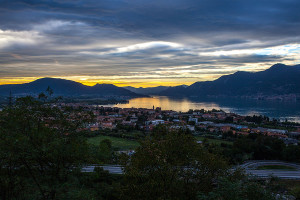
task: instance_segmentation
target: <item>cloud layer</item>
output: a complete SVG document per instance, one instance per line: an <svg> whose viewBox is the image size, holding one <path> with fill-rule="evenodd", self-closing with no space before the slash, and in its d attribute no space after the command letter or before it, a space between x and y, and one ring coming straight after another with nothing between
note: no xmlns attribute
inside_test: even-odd
<svg viewBox="0 0 300 200"><path fill-rule="evenodd" d="M211 80L225 74L232 73L238 70L256 71L264 69L275 63L296 64L300 63L300 1L296 0L221 0L105 0L88 0L84 1L74 0L4 0L0 2L0 84L7 83L25 82L40 77L50 76L68 78L90 84L100 82L115 83L119 85L134 85L138 86L155 85L173 85L205 80Z"/></svg>

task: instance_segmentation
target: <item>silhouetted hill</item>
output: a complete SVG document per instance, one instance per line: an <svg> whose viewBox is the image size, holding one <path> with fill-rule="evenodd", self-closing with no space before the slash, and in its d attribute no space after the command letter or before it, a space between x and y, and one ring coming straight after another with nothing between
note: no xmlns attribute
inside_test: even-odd
<svg viewBox="0 0 300 200"><path fill-rule="evenodd" d="M52 88L54 92L54 95L71 96L111 96L120 97L118 96L131 97L138 97L143 95L138 94L117 86L110 84L97 84L94 86L87 86L77 82L69 80L53 78L42 78L29 83L22 84L8 85L0 85L0 95L8 95L10 91L15 95L35 95L45 91L48 87L48 86Z"/></svg>
<svg viewBox="0 0 300 200"><path fill-rule="evenodd" d="M281 95L300 94L300 65L290 66L285 65L281 64L277 64L264 71L256 72L246 72L240 71L233 74L223 76L213 81L197 82L193 84L185 89L181 88L171 88L164 91L161 95L174 96L193 96L197 97L212 96L262 96Z"/></svg>
<svg viewBox="0 0 300 200"><path fill-rule="evenodd" d="M281 64L277 64L264 71L256 72L246 72L240 71L233 74L223 76L213 81L197 82L189 86L185 86L167 87L163 86L148 88L142 88L126 87L127 89L108 84L98 84L94 86L86 86L80 83L68 80L51 78L43 78L26 84L8 85L0 85L0 95L8 96L10 91L15 95L35 95L45 91L49 85L53 89L54 95L71 96L77 96L122 97L128 97L128 98L144 96L149 94L167 96L208 97L208 96L217 97L233 97L250 96L255 97L281 95L293 95L300 96L300 65L290 66Z"/></svg>
<svg viewBox="0 0 300 200"><path fill-rule="evenodd" d="M124 87L124 88L136 93L140 94L149 95L156 95L165 90L171 87L165 86L151 87L145 88L139 87L141 88L137 88L129 86L128 87Z"/></svg>
<svg viewBox="0 0 300 200"><path fill-rule="evenodd" d="M143 87L137 88L129 86L126 87L124 87L124 88L136 93L140 94L149 95L158 95L164 91L168 89L174 88L175 87L167 86L161 86L155 87L141 88ZM177 87L189 87L186 85L182 85L180 86L174 86Z"/></svg>
<svg viewBox="0 0 300 200"><path fill-rule="evenodd" d="M180 86L171 87L159 93L159 95L164 96L185 96L186 89L190 86L188 86L188 87L180 85Z"/></svg>

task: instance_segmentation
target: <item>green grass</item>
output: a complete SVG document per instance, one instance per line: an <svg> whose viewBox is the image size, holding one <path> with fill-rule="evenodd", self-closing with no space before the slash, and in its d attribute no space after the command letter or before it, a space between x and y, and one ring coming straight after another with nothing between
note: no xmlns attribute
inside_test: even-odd
<svg viewBox="0 0 300 200"><path fill-rule="evenodd" d="M195 136L196 139L202 141L205 139L207 139L208 142L211 143L219 145L222 143L228 144L231 145L233 144L233 142L220 139L213 139L200 136Z"/></svg>
<svg viewBox="0 0 300 200"><path fill-rule="evenodd" d="M102 140L107 139L111 140L113 148L115 149L122 150L126 150L135 149L140 145L137 141L123 138L108 136L99 135L94 137L88 138L88 143L95 145L98 145ZM228 144L232 144L232 142L224 140L218 139L213 139L207 138L207 139L209 143L213 143L219 145L222 143ZM203 141L205 137L198 136L194 137L198 140L199 140Z"/></svg>
<svg viewBox="0 0 300 200"><path fill-rule="evenodd" d="M102 140L107 139L111 140L112 144L112 146L114 149L123 150L135 149L136 148L140 145L139 144L137 141L129 140L129 139L113 137L109 136L105 136L99 135L99 136L88 138L88 143L95 145L98 145Z"/></svg>
<svg viewBox="0 0 300 200"><path fill-rule="evenodd" d="M300 181L298 180L289 180L277 179L279 180L275 180L276 185L278 185L285 190L287 190L289 195L290 194L297 198L295 199L300 199Z"/></svg>
<svg viewBox="0 0 300 200"><path fill-rule="evenodd" d="M261 165L263 166L259 166L255 169L260 170L285 170L292 171L296 171L297 169L293 167L284 165Z"/></svg>

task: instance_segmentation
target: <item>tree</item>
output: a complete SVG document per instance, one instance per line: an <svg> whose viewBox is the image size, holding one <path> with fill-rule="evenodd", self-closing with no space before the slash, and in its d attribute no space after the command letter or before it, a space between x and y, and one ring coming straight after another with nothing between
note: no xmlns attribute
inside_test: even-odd
<svg viewBox="0 0 300 200"><path fill-rule="evenodd" d="M283 156L284 160L290 161L293 162L298 162L299 164L300 160L300 147L295 145L290 145L285 148L283 152Z"/></svg>
<svg viewBox="0 0 300 200"><path fill-rule="evenodd" d="M49 86L48 86L46 90L46 91L50 97L51 97L53 93L54 93L52 88Z"/></svg>
<svg viewBox="0 0 300 200"><path fill-rule="evenodd" d="M44 100L42 101L45 103L47 99L47 95L46 97L45 93L40 93L38 97L38 99Z"/></svg>
<svg viewBox="0 0 300 200"><path fill-rule="evenodd" d="M233 145L232 152L228 154L227 154L230 158L233 163L240 162L242 162L249 159L255 159L259 160L266 159L282 159L284 150L286 148L285 145L281 139L275 138L259 134L252 134L252 133L247 136L241 136L236 140L235 141Z"/></svg>
<svg viewBox="0 0 300 200"><path fill-rule="evenodd" d="M112 148L112 144L111 140L107 139L103 139L105 140L102 140L98 146L97 153L97 158L100 162L105 163L110 162L112 157L113 152Z"/></svg>
<svg viewBox="0 0 300 200"><path fill-rule="evenodd" d="M276 199L274 193L271 192L271 190L265 188L264 186L257 182L246 180L248 179L238 180L240 179L231 180L227 178L223 178L218 181L217 186L210 193L206 194L200 193L198 196L198 200L259 200L274 200Z"/></svg>
<svg viewBox="0 0 300 200"><path fill-rule="evenodd" d="M84 137L77 131L81 126L84 121L70 120L70 114L37 101L31 97L27 97L18 99L15 106L4 110L1 114L0 119L0 183L0 199L61 199L62 195L72 186L70 183L76 179L78 170L87 162L88 146Z"/></svg>
<svg viewBox="0 0 300 200"><path fill-rule="evenodd" d="M125 184L123 188L122 199L195 199L197 194L199 191L208 192L212 190L215 180L220 176L227 174L227 165L221 158L215 155L211 154L204 150L201 146L197 144L193 136L181 130L177 132L168 132L161 135L157 133L150 138L146 139L136 151L136 153L129 159L127 161L125 169ZM165 131L163 127L161 131Z"/></svg>

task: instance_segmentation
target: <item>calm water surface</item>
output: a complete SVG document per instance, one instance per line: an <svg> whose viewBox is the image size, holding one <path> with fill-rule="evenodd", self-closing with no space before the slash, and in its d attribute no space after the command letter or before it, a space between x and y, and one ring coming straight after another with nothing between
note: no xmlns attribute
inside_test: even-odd
<svg viewBox="0 0 300 200"><path fill-rule="evenodd" d="M131 99L128 104L124 104L108 105L110 106L114 106L122 108L129 108L133 107L138 108L152 108L153 106L162 108L162 110L170 110L186 112L190 109L201 109L210 110L214 108L217 109L221 109L227 112L233 112L242 115L265 115L269 117L283 120L287 119L290 121L300 122L300 102L289 102L267 101L246 100L240 99L201 99L175 98L166 97L158 96L143 98L139 98Z"/></svg>

